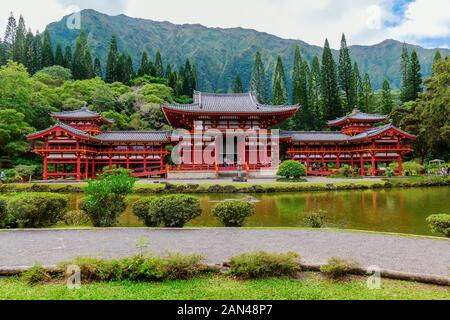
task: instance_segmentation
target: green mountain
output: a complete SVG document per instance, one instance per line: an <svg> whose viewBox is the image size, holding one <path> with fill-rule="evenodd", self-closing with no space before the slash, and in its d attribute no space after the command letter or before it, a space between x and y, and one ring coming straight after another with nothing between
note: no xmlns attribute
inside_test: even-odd
<svg viewBox="0 0 450 320"><path fill-rule="evenodd" d="M249 85L255 52L260 49L271 80L278 53L282 55L287 73L290 77L295 46L299 44L303 56L310 61L314 55L321 55L322 48L297 40L283 39L269 34L241 28L208 28L198 24L177 25L172 23L133 18L123 15L111 16L92 10L83 10L81 14L81 28L86 31L93 54L105 62L108 53L110 39L113 34L117 35L119 50L130 53L136 67L139 63L142 51L146 50L153 57L157 49L161 51L165 64L170 63L175 66L181 65L187 57L196 64L201 90L208 91L225 92L234 87L235 73L240 73L245 90ZM400 62L402 43L392 40L387 40L373 46L350 46L351 57L358 62L361 72L369 72L375 89L381 87L384 78L388 78L394 87L400 85ZM70 42L73 46L80 30L72 30L67 27L67 17L46 27L55 42L59 41L64 45ZM430 74L435 50L426 49L416 46L408 45L409 49L416 48L425 76ZM450 54L449 49L439 49L445 56ZM339 51L334 51L337 60Z"/></svg>

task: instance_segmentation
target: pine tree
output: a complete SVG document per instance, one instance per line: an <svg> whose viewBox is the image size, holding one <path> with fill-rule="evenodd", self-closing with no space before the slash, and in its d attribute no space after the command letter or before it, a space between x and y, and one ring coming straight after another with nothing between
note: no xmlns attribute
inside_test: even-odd
<svg viewBox="0 0 450 320"><path fill-rule="evenodd" d="M89 46L87 40L87 36L85 32L81 31L76 41L75 51L73 58L73 75L74 79L78 80L89 79L94 76L92 58Z"/></svg>
<svg viewBox="0 0 450 320"><path fill-rule="evenodd" d="M288 94L287 90L285 73L283 64L281 56L278 56L273 79L272 100L273 105L284 105L288 104Z"/></svg>
<svg viewBox="0 0 450 320"><path fill-rule="evenodd" d="M52 44L49 32L45 30L44 36L44 40L43 44L42 53L41 64L43 68L53 66L55 61L52 49Z"/></svg>
<svg viewBox="0 0 450 320"><path fill-rule="evenodd" d="M353 70L349 50L347 46L345 35L343 34L342 36L340 53L339 60L339 66L338 70L339 76L339 85L341 89L344 93L344 104L343 109L344 113L349 113L356 105L355 86L355 82L353 76Z"/></svg>
<svg viewBox="0 0 450 320"><path fill-rule="evenodd" d="M169 62L166 66L165 71L164 77L165 79L169 79L169 78L172 73L172 68Z"/></svg>
<svg viewBox="0 0 450 320"><path fill-rule="evenodd" d="M144 50L142 54L140 68L139 66L138 72L138 76L142 77L142 76L151 74L150 73L150 66L149 64L147 52Z"/></svg>
<svg viewBox="0 0 450 320"><path fill-rule="evenodd" d="M103 78L103 74L100 59L97 57L96 56L94 63L94 75L97 77Z"/></svg>
<svg viewBox="0 0 450 320"><path fill-rule="evenodd" d="M72 70L72 63L73 59L72 54L72 49L70 45L68 44L65 49L64 60L64 62L63 66L68 69Z"/></svg>
<svg viewBox="0 0 450 320"><path fill-rule="evenodd" d="M255 58L255 63L253 69L251 83L251 90L256 92L258 101L261 103L267 103L267 83L265 69L262 60L260 51L257 51Z"/></svg>
<svg viewBox="0 0 450 320"><path fill-rule="evenodd" d="M434 56L432 68L432 72L433 76L435 74L437 70L436 69L437 64L441 62L442 60L442 56L439 50L437 50Z"/></svg>
<svg viewBox="0 0 450 320"><path fill-rule="evenodd" d="M293 68L292 79L292 100L293 104L301 104L302 96L301 74L302 64L302 60L299 46L296 46L294 54Z"/></svg>
<svg viewBox="0 0 450 320"><path fill-rule="evenodd" d="M389 115L392 111L394 104L389 81L386 78L383 83L382 91L381 104L381 112L385 115Z"/></svg>
<svg viewBox="0 0 450 320"><path fill-rule="evenodd" d="M155 69L155 73L156 77L161 78L165 77L164 76L164 71L162 59L161 53L158 49L155 56L155 63L154 65Z"/></svg>
<svg viewBox="0 0 450 320"><path fill-rule="evenodd" d="M7 55L5 45L2 41L1 36L0 39L0 66L2 66L6 64L7 59Z"/></svg>
<svg viewBox="0 0 450 320"><path fill-rule="evenodd" d="M328 120L337 118L343 115L341 107L338 87L336 69L336 65L329 44L328 40L326 39L322 57L321 84L321 94L325 119Z"/></svg>
<svg viewBox="0 0 450 320"><path fill-rule="evenodd" d="M195 64L193 64L192 67L192 72L193 86L193 90L197 90L199 87L198 77L197 72L197 68Z"/></svg>
<svg viewBox="0 0 450 320"><path fill-rule="evenodd" d="M319 58L315 55L312 61L311 71L309 78L309 89L308 93L309 99L309 104L312 116L312 120L311 130L320 130L323 128L324 124L323 112L322 108L320 92L321 92L321 74Z"/></svg>
<svg viewBox="0 0 450 320"><path fill-rule="evenodd" d="M10 59L12 58L12 48L15 41L16 34L17 30L17 23L15 18L12 12L11 11L8 21L6 29L4 38L4 42L6 53L7 58Z"/></svg>
<svg viewBox="0 0 450 320"><path fill-rule="evenodd" d="M24 53L24 64L30 74L34 74L33 65L34 45L33 47L34 38L33 34L30 29L27 33L25 40Z"/></svg>
<svg viewBox="0 0 450 320"><path fill-rule="evenodd" d="M187 58L184 67L181 74L182 78L182 91L183 95L190 96L192 96L195 89L195 80L193 75L191 63L190 62Z"/></svg>
<svg viewBox="0 0 450 320"><path fill-rule="evenodd" d="M409 91L409 81L408 77L409 69L409 59L410 59L408 51L408 50L405 43L403 46L401 60L401 90L400 99L402 103L410 101L408 95L409 97L408 89Z"/></svg>
<svg viewBox="0 0 450 320"><path fill-rule="evenodd" d="M119 62L119 56L118 49L117 40L115 35L113 35L111 39L110 45L110 49L107 60L106 69L105 81L109 83L114 83L112 82L118 81L120 70L120 66L118 66Z"/></svg>
<svg viewBox="0 0 450 320"><path fill-rule="evenodd" d="M61 43L58 42L57 45L55 53L55 65L64 66L64 57Z"/></svg>
<svg viewBox="0 0 450 320"><path fill-rule="evenodd" d="M127 55L126 65L127 79L128 79L126 83L128 84L131 79L135 77L135 74L133 66L132 58L130 54Z"/></svg>
<svg viewBox="0 0 450 320"><path fill-rule="evenodd" d="M168 86L173 89L176 95L178 95L177 90L176 92L177 86L178 76L176 71L172 71L172 70L171 66L169 70L169 68L166 68L166 73L168 73L167 76ZM170 74L169 72L170 70Z"/></svg>
<svg viewBox="0 0 450 320"><path fill-rule="evenodd" d="M243 86L241 78L239 73L238 73L235 78L234 94L235 93L243 93Z"/></svg>
<svg viewBox="0 0 450 320"><path fill-rule="evenodd" d="M360 108L364 106L364 92L363 83L359 69L358 65L355 61L353 69L353 76L355 84L356 100L357 104L355 106Z"/></svg>
<svg viewBox="0 0 450 320"><path fill-rule="evenodd" d="M363 107L365 112L369 113L373 113L373 94L372 87L370 79L370 76L366 73L364 77L363 87L364 95L364 103Z"/></svg>
<svg viewBox="0 0 450 320"><path fill-rule="evenodd" d="M14 41L12 45L12 59L17 62L25 65L26 40L27 32L23 16L21 14L20 16L18 25L16 29L16 33Z"/></svg>
<svg viewBox="0 0 450 320"><path fill-rule="evenodd" d="M42 69L42 39L38 31L34 37L33 46L32 69L32 73L36 73L38 71Z"/></svg>
<svg viewBox="0 0 450 320"><path fill-rule="evenodd" d="M407 90L408 94L407 97L408 101L415 101L418 97L420 92L422 92L422 79L421 68L417 53L415 49L411 52L411 57L408 70L408 83Z"/></svg>

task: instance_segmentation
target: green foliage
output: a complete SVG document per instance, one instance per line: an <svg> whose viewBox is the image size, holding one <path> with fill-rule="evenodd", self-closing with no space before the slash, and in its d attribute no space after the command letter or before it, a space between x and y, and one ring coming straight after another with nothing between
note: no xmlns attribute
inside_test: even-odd
<svg viewBox="0 0 450 320"><path fill-rule="evenodd" d="M294 160L287 160L289 161L284 161L279 167L277 174L279 176L287 178L292 178L297 179L301 177L306 176L306 169L304 165Z"/></svg>
<svg viewBox="0 0 450 320"><path fill-rule="evenodd" d="M286 82L286 78L283 64L281 56L278 56L275 70L273 79L272 98L272 103L275 105L284 105L288 104L288 95Z"/></svg>
<svg viewBox="0 0 450 320"><path fill-rule="evenodd" d="M340 258L334 257L333 257L329 259L328 264L323 266L320 268L321 272L330 278L334 280L339 280L343 278L347 275L351 273L353 269L357 268L358 264L352 261L346 260Z"/></svg>
<svg viewBox="0 0 450 320"><path fill-rule="evenodd" d="M82 30L79 35L76 41L75 48L75 52L73 57L73 61L72 70L74 79L79 80L92 78L94 74L92 58L90 49L88 43L86 32Z"/></svg>
<svg viewBox="0 0 450 320"><path fill-rule="evenodd" d="M327 212L321 211L316 211L318 212L314 212L306 213L304 219L304 220L307 225L312 228L317 228L319 229L323 227L325 223L326 213Z"/></svg>
<svg viewBox="0 0 450 320"><path fill-rule="evenodd" d="M252 203L244 201L239 201L232 200L228 201L225 201L218 204L213 208L212 214L219 219L224 226L229 227L241 227L245 224L245 219L255 214L255 207Z"/></svg>
<svg viewBox="0 0 450 320"><path fill-rule="evenodd" d="M201 215L202 211L200 205L200 201L195 197L183 195L171 195L153 199L149 204L149 215L160 220L165 227L174 228L182 228L185 224Z"/></svg>
<svg viewBox="0 0 450 320"><path fill-rule="evenodd" d="M16 170L13 169L3 170L4 175L4 179L3 177L0 182L8 184L11 183L17 183L21 181L21 177L18 174Z"/></svg>
<svg viewBox="0 0 450 320"><path fill-rule="evenodd" d="M51 277L48 272L45 271L40 264L36 263L32 268L22 274L21 276L21 280L30 285L35 285L44 283L50 280L52 278Z"/></svg>
<svg viewBox="0 0 450 320"><path fill-rule="evenodd" d="M24 178L24 180L31 180L37 169L37 166L33 165L16 165L14 169L17 173L18 176Z"/></svg>
<svg viewBox="0 0 450 320"><path fill-rule="evenodd" d="M6 223L8 226L24 228L44 228L53 226L62 219L67 209L69 202L68 197L64 195L48 193L23 193L15 195L8 199Z"/></svg>
<svg viewBox="0 0 450 320"><path fill-rule="evenodd" d="M232 258L230 264L230 275L244 279L254 279L276 277L291 277L296 275L301 269L299 264L300 256L296 253L293 252L284 254L261 252L243 254Z"/></svg>
<svg viewBox="0 0 450 320"><path fill-rule="evenodd" d="M109 167L104 167L101 173L96 176L100 179L102 179L101 180L111 176L123 175L126 176L131 176L132 170L123 168L122 167L112 166L112 168L110 170Z"/></svg>
<svg viewBox="0 0 450 320"><path fill-rule="evenodd" d="M264 66L262 61L261 52L257 50L255 57L255 62L253 68L252 76L251 81L251 90L256 92L257 100L261 103L266 103L268 98L267 89L267 80Z"/></svg>
<svg viewBox="0 0 450 320"><path fill-rule="evenodd" d="M33 75L32 79L43 83L51 87L59 87L63 85L67 81L72 80L72 75L71 70L58 65L54 65L56 66L47 67L39 71Z"/></svg>
<svg viewBox="0 0 450 320"><path fill-rule="evenodd" d="M234 92L237 93L243 93L243 86L241 78L239 74L237 74L235 80Z"/></svg>
<svg viewBox="0 0 450 320"><path fill-rule="evenodd" d="M436 233L440 233L444 235L449 238L450 238L450 214L435 214L437 215L432 215L427 218L427 221L432 232Z"/></svg>
<svg viewBox="0 0 450 320"><path fill-rule="evenodd" d="M3 226L7 213L7 199L4 197L0 197L0 226Z"/></svg>
<svg viewBox="0 0 450 320"><path fill-rule="evenodd" d="M5 156L12 158L29 150L29 146L24 137L27 133L30 133L34 130L25 122L25 118L24 114L18 112L18 111L10 109L2 110L0 108L0 156Z"/></svg>
<svg viewBox="0 0 450 320"><path fill-rule="evenodd" d="M339 80L339 85L341 89L344 93L344 108L343 112L346 114L351 112L357 105L357 96L356 85L353 70L352 64L349 51L344 33L342 36L338 70Z"/></svg>
<svg viewBox="0 0 450 320"><path fill-rule="evenodd" d="M132 192L136 179L126 174L110 175L102 180L93 181L89 181L87 187L83 190L86 197L80 207L90 218L94 227L111 227L115 225L119 216L123 213L126 207L125 197Z"/></svg>
<svg viewBox="0 0 450 320"><path fill-rule="evenodd" d="M384 80L382 91L381 106L381 110L382 114L388 115L392 112L394 105L391 89L389 81L386 79Z"/></svg>
<svg viewBox="0 0 450 320"><path fill-rule="evenodd" d="M74 210L66 212L62 219L60 220L60 224L73 227L74 226L88 226L90 222L90 218L84 211L80 210Z"/></svg>
<svg viewBox="0 0 450 320"><path fill-rule="evenodd" d="M168 253L165 257L161 257L137 255L129 258L108 261L100 259L85 257L80 257L71 262L64 263L60 265L64 269L70 265L76 265L80 267L82 280L87 282L104 281L123 281L146 282L154 282L168 280L186 280L208 271L208 267L201 262L205 259L198 255L185 255L174 253Z"/></svg>
<svg viewBox="0 0 450 320"><path fill-rule="evenodd" d="M152 210L152 212L149 211L151 205L155 199L153 198L144 198L146 199L141 199L135 203L134 204L132 208L134 214L148 227L158 227L162 224L159 214L156 210Z"/></svg>
<svg viewBox="0 0 450 320"><path fill-rule="evenodd" d="M343 115L340 102L336 69L336 64L334 60L332 52L330 48L328 40L326 39L322 57L321 82L321 94L324 118L328 120L335 119Z"/></svg>
<svg viewBox="0 0 450 320"><path fill-rule="evenodd" d="M359 174L358 169L352 167L348 165L344 165L339 169L338 169L335 175L336 176L341 176L347 178L353 178L359 176Z"/></svg>

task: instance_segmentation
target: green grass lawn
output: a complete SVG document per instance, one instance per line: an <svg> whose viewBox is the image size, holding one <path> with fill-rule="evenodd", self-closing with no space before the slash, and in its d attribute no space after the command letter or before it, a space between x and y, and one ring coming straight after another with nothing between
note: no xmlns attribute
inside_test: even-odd
<svg viewBox="0 0 450 320"><path fill-rule="evenodd" d="M358 277L344 282L334 282L323 278L317 273L305 273L302 280L288 279L272 279L245 281L236 280L223 276L207 275L188 281L169 281L161 283L133 283L129 282L117 283L98 283L85 285L79 290L72 291L67 289L64 284L48 284L31 286L16 278L12 278L0 280L0 300L30 299L35 300L164 300L301 300L376 300L390 299L411 300L433 299L446 300L450 299L450 293L447 287L442 287L401 281L383 280L381 290L369 290L366 285L366 279Z"/></svg>

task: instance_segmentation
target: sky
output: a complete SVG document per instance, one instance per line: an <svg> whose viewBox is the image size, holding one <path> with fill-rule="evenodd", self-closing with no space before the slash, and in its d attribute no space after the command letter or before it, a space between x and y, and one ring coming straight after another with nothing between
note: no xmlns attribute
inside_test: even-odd
<svg viewBox="0 0 450 320"><path fill-rule="evenodd" d="M291 39L299 39L311 44L323 46L324 39L328 38L332 47L336 48L340 46L341 33L345 33L349 44L372 45L387 39L394 39L430 48L441 47L450 48L450 0L99 0L41 0L37 1L21 0L1 0L0 5L0 33L2 37L9 13L13 11L17 19L19 14L23 14L26 23L33 31L44 30L48 23L58 21L64 16L73 12L88 8L97 10L110 15L125 14L129 16L160 21L168 21L179 24L190 23L199 23L209 27L238 27L249 28Z"/></svg>

